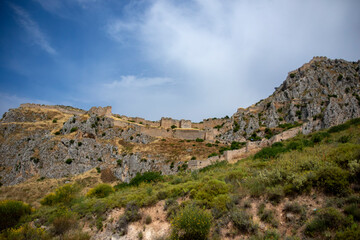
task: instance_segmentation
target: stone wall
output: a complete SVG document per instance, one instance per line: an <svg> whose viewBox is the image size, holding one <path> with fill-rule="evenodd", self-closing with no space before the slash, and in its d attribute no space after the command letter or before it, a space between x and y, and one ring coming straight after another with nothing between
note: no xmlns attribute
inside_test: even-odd
<svg viewBox="0 0 360 240"><path fill-rule="evenodd" d="M180 127L180 121L178 120L174 120L176 119L162 117L160 121L160 126L163 128L168 129L166 128L171 128L171 126L175 125L177 129L178 128Z"/></svg>
<svg viewBox="0 0 360 240"><path fill-rule="evenodd" d="M181 119L180 122L180 128L192 128L192 124L191 120L187 120Z"/></svg>
<svg viewBox="0 0 360 240"><path fill-rule="evenodd" d="M112 107L110 106L106 106L108 107L93 107L87 112L90 116L94 115L110 117L112 116Z"/></svg>
<svg viewBox="0 0 360 240"><path fill-rule="evenodd" d="M295 137L302 129L302 127L298 127L283 132L275 136L270 139L262 139L262 141L257 141L253 142L249 141L247 142L245 147L237 150L233 150L225 151L223 155L219 156L215 156L204 160L193 160L189 161L189 169L199 169L205 167L214 163L218 161L227 161L230 163L234 163L240 159L245 158L261 150L262 148L271 146L273 143L282 141L291 138Z"/></svg>
<svg viewBox="0 0 360 240"><path fill-rule="evenodd" d="M172 137L181 139L192 140L196 140L197 138L204 139L205 139L205 133L204 131L189 129L177 129L173 131Z"/></svg>

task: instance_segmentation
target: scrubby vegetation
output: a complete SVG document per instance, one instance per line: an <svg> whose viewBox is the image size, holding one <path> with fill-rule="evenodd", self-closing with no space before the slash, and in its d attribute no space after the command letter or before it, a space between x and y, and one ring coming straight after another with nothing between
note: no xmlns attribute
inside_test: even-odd
<svg viewBox="0 0 360 240"><path fill-rule="evenodd" d="M127 234L129 224L139 221L147 228L156 221L155 217L144 214L139 210L162 202L167 221L171 223L169 234L163 239L220 239L225 236L237 238L241 235L253 239L359 239L360 233L359 223L360 219L360 119L355 119L341 125L305 136L300 134L292 139L278 143L234 164L219 162L196 171L191 172L185 169L176 175L164 176L156 172L148 172L136 175L129 183L119 183L114 188L105 184L91 186L90 190L81 184L65 184L46 196L41 201L42 206L31 212L29 206L18 203L20 207L5 207L1 201L0 210L9 209L16 217L11 225L2 225L2 237L10 239L25 239L17 236L33 236L37 239L49 239L53 237L65 239L84 222L93 227L93 233L110 226L117 227L111 230L121 235ZM117 208L124 209L121 215L112 220L113 226L106 218L108 213ZM77 239L88 239L89 235L80 231ZM234 149L242 147L241 143L234 142L229 148ZM39 226L47 226L46 230ZM38 223L33 226L30 222Z"/></svg>

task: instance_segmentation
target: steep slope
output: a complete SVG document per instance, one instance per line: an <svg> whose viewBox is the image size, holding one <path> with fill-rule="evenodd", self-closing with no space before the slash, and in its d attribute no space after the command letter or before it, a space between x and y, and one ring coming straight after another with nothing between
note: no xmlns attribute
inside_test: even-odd
<svg viewBox="0 0 360 240"><path fill-rule="evenodd" d="M293 127L299 127L287 137L296 134L298 129L305 134L335 125L360 116L360 89L359 72L360 62L348 62L344 60L333 60L322 57L315 57L308 63L296 70L289 73L286 79L271 96L245 109L240 109L232 116L219 119L207 119L202 122L193 124L189 121L164 118L157 122L150 121L140 118L131 118L111 113L111 107L99 108L94 107L87 111L66 106L49 106L33 104L22 104L18 109L12 109L5 113L0 123L0 184L13 185L24 181L34 176L41 178L59 178L79 174L97 168L99 172L107 173L109 178L128 182L138 173L149 171L159 171L165 174L173 174L186 169L203 167L217 160L229 160L225 157L207 158L229 150L246 146L238 142L248 142L245 151L249 149L251 141L257 142L257 150L285 138L273 137Z"/></svg>
<svg viewBox="0 0 360 240"><path fill-rule="evenodd" d="M298 69L290 72L285 80L275 91L271 96L245 109L240 108L225 125L229 128L230 122L232 125L231 129L222 130L219 137L217 138L228 141L234 140L243 141L248 138L252 138L270 136L283 129L296 125L302 125L302 133L307 134L313 131L343 123L349 119L355 118L360 116L360 81L359 77L360 71L360 61L354 62L348 62L344 60L332 60L325 57L314 57L311 61Z"/></svg>

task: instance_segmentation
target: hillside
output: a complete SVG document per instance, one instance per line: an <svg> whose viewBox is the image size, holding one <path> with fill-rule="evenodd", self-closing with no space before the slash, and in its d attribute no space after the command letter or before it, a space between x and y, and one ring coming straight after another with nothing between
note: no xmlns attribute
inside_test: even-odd
<svg viewBox="0 0 360 240"><path fill-rule="evenodd" d="M95 168L110 174L112 178L128 182L139 172L160 171L164 174L175 174L182 168L198 169L219 160L235 161L274 143L294 136L299 131L305 134L335 125L360 116L359 62L349 62L342 60L332 60L322 57L315 57L308 63L296 70L289 73L283 84L269 97L245 109L240 109L231 117L207 119L199 123L193 123L188 120L177 120L163 117L160 121L149 121L142 118L135 118L113 114L110 107L94 107L87 111L67 106L50 106L34 104L22 104L18 109L10 109L2 118L0 124L0 183L6 185L14 185L36 176L40 178L60 178L85 172ZM242 148L244 149L237 152L227 151ZM295 127L295 131L286 131Z"/></svg>
<svg viewBox="0 0 360 240"><path fill-rule="evenodd" d="M57 180L47 179L39 179L11 186L1 188L1 197L7 199L16 199L32 203L37 209L19 222L24 226L18 230L8 231L1 236L11 239L26 239L18 237L25 233L37 239L47 239L51 237L66 239L149 239L179 239L207 239L244 239L358 239L360 235L359 215L360 197L359 193L360 185L360 119L354 119L347 123L308 135L299 135L289 140L274 144L252 156L232 164L225 162L219 162L202 169L190 172L182 171L176 175L162 176L156 173L148 173L133 179L129 184L101 185L100 174L93 170L82 175ZM4 202L0 202L0 211L4 211Z"/></svg>
<svg viewBox="0 0 360 240"><path fill-rule="evenodd" d="M360 197L359 193L360 185L360 61L333 60L323 57L315 57L310 62L291 72L271 96L245 109L239 109L230 117L206 119L196 124L189 120L165 118L155 121L113 113L111 107L93 107L87 111L69 106L55 105L23 104L6 112L0 122L0 200L0 215L8 216L0 220L1 230L7 228L0 237L6 239L225 239L360 239ZM35 208L10 200L21 200ZM8 230L16 226L21 228Z"/></svg>

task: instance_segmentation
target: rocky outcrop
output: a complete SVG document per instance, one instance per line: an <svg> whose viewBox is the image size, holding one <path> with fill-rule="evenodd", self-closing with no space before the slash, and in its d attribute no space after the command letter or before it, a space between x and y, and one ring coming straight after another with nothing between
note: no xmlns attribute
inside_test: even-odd
<svg viewBox="0 0 360 240"><path fill-rule="evenodd" d="M240 134L247 138L255 133L259 136L264 136L265 129L268 128L276 131L281 130L282 124L302 124L304 134L324 128L343 123L348 120L360 116L360 82L359 75L360 61L354 62L348 62L344 60L332 60L325 57L314 57L311 61L298 69L289 73L285 81L278 87L272 95L265 99L246 109L240 109L233 115L231 119L233 127L231 130L222 132L218 139L224 141L230 141L238 139Z"/></svg>

